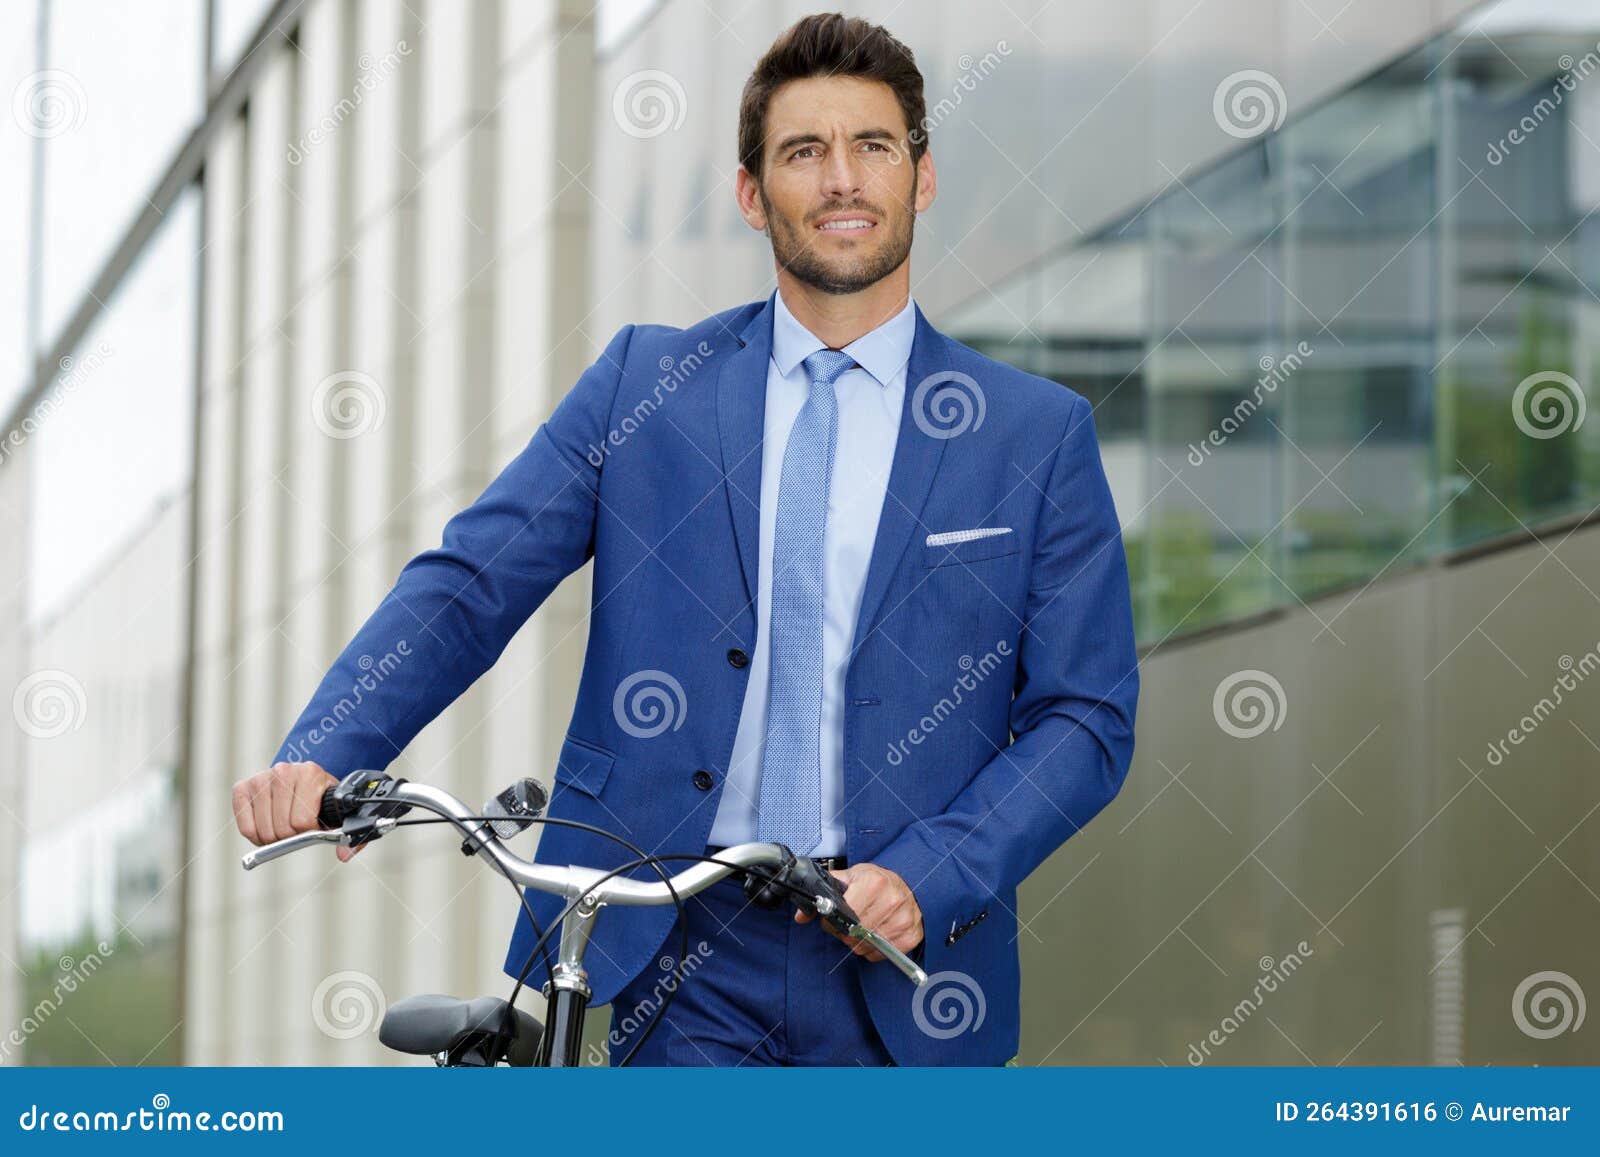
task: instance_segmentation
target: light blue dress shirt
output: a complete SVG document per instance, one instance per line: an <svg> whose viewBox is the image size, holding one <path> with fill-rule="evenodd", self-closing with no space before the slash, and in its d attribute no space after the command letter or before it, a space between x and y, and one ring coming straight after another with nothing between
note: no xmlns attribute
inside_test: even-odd
<svg viewBox="0 0 1600 1157"><path fill-rule="evenodd" d="M839 855L845 853L843 766L844 686L846 669L897 440L905 390L905 377L915 330L915 313L911 299L889 320L842 348L858 363L837 379L838 427L824 544L824 679L821 718L821 840L812 855ZM710 837L712 845L732 845L756 840L760 779L768 711L770 660L768 649L775 521L782 462L790 431L810 389L802 359L828 346L797 321L776 291L772 351L767 372L760 505L760 544L756 642L729 769Z"/></svg>

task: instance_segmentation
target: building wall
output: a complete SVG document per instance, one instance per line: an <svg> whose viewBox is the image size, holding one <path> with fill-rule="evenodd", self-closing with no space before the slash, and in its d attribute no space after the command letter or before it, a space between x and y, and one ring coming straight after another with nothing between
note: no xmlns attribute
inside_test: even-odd
<svg viewBox="0 0 1600 1157"><path fill-rule="evenodd" d="M584 170L587 106L564 95L587 90L593 38L586 4L318 2L308 6L296 50L280 47L262 74L245 116L222 134L208 162L208 300L200 472L200 594L196 689L189 1058L194 1063L349 1063L381 1059L372 1033L345 1036L341 1016L417 991L476 993L501 987L499 966L516 907L506 889L461 857L451 838L426 831L369 850L341 869L331 855L300 857L244 875L228 799L232 782L266 766L321 675L414 553L437 544L445 520L475 497L519 449L594 354L581 324L588 205L564 174ZM586 577L560 592L515 639L498 665L413 742L389 770L475 799L551 765L574 689ZM310 131L348 99L352 106L322 140ZM350 62L368 62L368 86Z"/></svg>

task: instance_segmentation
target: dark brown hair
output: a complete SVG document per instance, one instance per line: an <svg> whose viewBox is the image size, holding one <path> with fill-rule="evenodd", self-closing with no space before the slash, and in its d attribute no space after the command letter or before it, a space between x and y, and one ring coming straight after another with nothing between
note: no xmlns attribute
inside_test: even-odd
<svg viewBox="0 0 1600 1157"><path fill-rule="evenodd" d="M786 82L818 76L847 76L883 82L893 90L908 126L912 163L918 161L926 149L924 82L911 50L881 26L836 12L806 16L781 34L757 64L743 88L738 121L739 162L752 176L761 177L765 138L764 118L773 95Z"/></svg>

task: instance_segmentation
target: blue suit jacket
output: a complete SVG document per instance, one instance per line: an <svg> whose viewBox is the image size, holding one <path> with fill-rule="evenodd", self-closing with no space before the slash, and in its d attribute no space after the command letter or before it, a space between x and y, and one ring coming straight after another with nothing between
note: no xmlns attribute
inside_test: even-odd
<svg viewBox="0 0 1600 1157"><path fill-rule="evenodd" d="M900 1064L999 1064L1018 1052L1020 1009L1015 888L1118 793L1132 757L1138 678L1125 555L1086 400L1064 387L989 359L936 331L918 310L900 430L845 684L844 766L848 857L895 870L912 888L926 921L921 960L938 985L918 993L887 963L864 964L861 981L878 1030ZM276 758L314 759L336 776L357 768L380 769L497 659L514 634L562 579L593 558L593 606L579 694L555 772L550 814L612 830L651 852L700 853L707 843L741 711L748 668L738 661L755 646L761 445L773 310L771 297L718 314L688 329L646 325L624 327L522 450L473 503L446 523L440 546L417 555L329 672ZM586 957L596 1004L606 1002L661 949L676 916L672 908L607 911ZM633 857L616 845L572 828L547 826L538 842L538 860L611 868ZM361 657L386 654L404 639L411 654L324 733L316 730L367 671ZM945 1034L942 985L963 987L973 1011L959 1035ZM671 725L632 712L633 694L650 682L664 688ZM520 973L534 938L519 910L505 968ZM1012 532L929 547L927 534L982 527ZM559 899L531 892L527 899L544 927L560 909ZM959 413L943 389L964 391L969 408Z"/></svg>

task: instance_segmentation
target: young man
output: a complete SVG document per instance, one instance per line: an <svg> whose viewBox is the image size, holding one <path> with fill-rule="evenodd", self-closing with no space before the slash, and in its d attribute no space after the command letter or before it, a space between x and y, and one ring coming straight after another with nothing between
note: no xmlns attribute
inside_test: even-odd
<svg viewBox="0 0 1600 1157"><path fill-rule="evenodd" d="M269 769L235 787L238 828L257 844L316 826L317 801L333 775L385 767L421 728L477 678L560 581L592 557L594 598L581 688L556 772L551 814L614 831L653 853L697 853L759 838L828 860L861 918L934 975L918 990L864 943L843 941L785 911L751 906L731 880L689 901L690 941L707 949L664 976L657 958L673 949L672 908L608 912L586 957L594 1003L613 1003L612 1060L630 1050L671 988L675 997L635 1064L1000 1064L1017 1052L1020 1014L1015 891L1021 880L1117 795L1131 760L1138 681L1124 551L1086 400L1066 388L994 362L936 332L911 301L909 258L916 215L932 205L938 182L924 131L923 81L909 50L881 27L833 14L802 19L777 40L750 76L740 106L736 195L745 220L772 241L777 292L682 330L647 324L623 328L503 474L444 528L442 545L417 556L329 673ZM402 639L413 655L317 745L315 762L286 762L359 672L359 656L390 652ZM612 867L630 858L615 845L573 827L547 827L538 846L541 862ZM534 935L520 912L505 967L523 973ZM560 909L557 898L527 894L542 926Z"/></svg>

